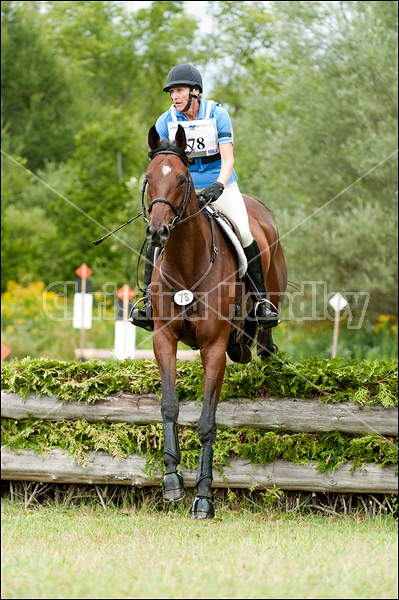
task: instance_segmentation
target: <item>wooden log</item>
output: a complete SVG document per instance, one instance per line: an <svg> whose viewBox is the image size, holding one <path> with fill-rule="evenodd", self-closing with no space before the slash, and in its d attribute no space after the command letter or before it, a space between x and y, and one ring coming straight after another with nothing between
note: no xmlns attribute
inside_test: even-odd
<svg viewBox="0 0 399 600"><path fill-rule="evenodd" d="M265 465L252 465L249 460L239 459L232 459L223 467L223 477L215 467L213 471L213 487L220 487L268 489L275 487L285 490L299 490L321 492L358 493L375 493L398 494L398 481L394 467L379 468L378 464L368 463L362 468L356 468L352 475L351 470L353 465L349 463L341 466L331 473L319 473L316 469L316 461L311 461L305 466L280 459ZM156 470L152 478L145 473L146 459L138 455L132 455L122 462L101 451L89 453L91 464L87 467L80 466L71 457L59 450L55 450L43 458L31 451L26 451L19 454L2 448L1 464L2 479L47 482L97 484L127 484L140 487L159 484L163 476ZM195 487L196 470L180 469L187 487Z"/></svg>
<svg viewBox="0 0 399 600"><path fill-rule="evenodd" d="M106 360L112 358L116 359L114 350L98 349L91 349L93 348L84 349L76 348L74 352L76 360L83 360L85 361L93 359L102 360ZM177 351L177 360L182 361L190 361L192 362L198 359L199 355L199 351L179 349ZM136 349L134 358L137 360L155 360L155 356L153 350L146 350Z"/></svg>
<svg viewBox="0 0 399 600"><path fill-rule="evenodd" d="M390 436L398 436L398 412L396 407L388 408L378 405L366 407L350 402L321 404L318 399L286 399L264 398L257 400L241 398L220 402L216 414L216 423L218 428L254 428L279 431L308 432L316 432L337 430L347 433L372 433ZM162 422L159 399L153 395L127 394L113 395L90 404L81 402L61 402L55 397L30 395L25 402L17 393L1 391L1 416L19 420L30 417L42 419L71 420L85 419L90 422L123 422L141 425ZM180 401L179 424L185 426L196 426L201 410L193 401Z"/></svg>

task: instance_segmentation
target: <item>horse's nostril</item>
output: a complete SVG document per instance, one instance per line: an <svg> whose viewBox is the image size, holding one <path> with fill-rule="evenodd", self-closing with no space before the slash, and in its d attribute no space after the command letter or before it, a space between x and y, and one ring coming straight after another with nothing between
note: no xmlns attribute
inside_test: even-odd
<svg viewBox="0 0 399 600"><path fill-rule="evenodd" d="M146 227L146 237L154 247L161 247L165 244L169 237L169 227L166 225L162 225L156 229L151 224Z"/></svg>
<svg viewBox="0 0 399 600"><path fill-rule="evenodd" d="M159 233L160 237L167 238L169 235L169 228L165 225L159 229Z"/></svg>

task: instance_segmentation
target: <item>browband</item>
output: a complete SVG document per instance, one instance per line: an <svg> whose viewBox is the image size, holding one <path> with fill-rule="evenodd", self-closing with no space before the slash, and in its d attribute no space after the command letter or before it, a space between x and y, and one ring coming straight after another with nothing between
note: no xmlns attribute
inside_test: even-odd
<svg viewBox="0 0 399 600"><path fill-rule="evenodd" d="M184 158L179 152L171 150L165 150L159 149L151 152L151 160L156 156L159 154L170 154L178 156L178 157L184 161ZM152 154L152 152L153 152L155 153Z"/></svg>

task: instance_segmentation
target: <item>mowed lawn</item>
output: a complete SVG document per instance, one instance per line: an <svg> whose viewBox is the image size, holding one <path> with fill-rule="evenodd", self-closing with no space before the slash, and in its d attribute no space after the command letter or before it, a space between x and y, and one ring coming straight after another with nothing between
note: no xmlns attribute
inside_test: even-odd
<svg viewBox="0 0 399 600"><path fill-rule="evenodd" d="M111 598L344 598L397 598L397 541L396 522L392 517L362 518L277 515L265 511L257 513L222 510L214 521L192 521L179 510L162 513L146 509L116 510L85 506L70 508L36 507L26 510L5 500L2 505L2 598Z"/></svg>

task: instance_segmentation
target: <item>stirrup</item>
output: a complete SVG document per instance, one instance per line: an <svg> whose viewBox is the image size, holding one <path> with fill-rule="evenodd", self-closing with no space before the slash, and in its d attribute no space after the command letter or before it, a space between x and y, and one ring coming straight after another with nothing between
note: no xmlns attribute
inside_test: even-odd
<svg viewBox="0 0 399 600"><path fill-rule="evenodd" d="M148 331L154 331L154 325L152 315L152 306L149 294L138 300L134 305L132 309L129 317L129 321L134 325L142 328ZM144 301L144 306L140 309L137 308L138 304Z"/></svg>
<svg viewBox="0 0 399 600"><path fill-rule="evenodd" d="M261 301L257 301L254 305L255 316L258 327L263 330L267 330L276 326L281 322L280 316L278 310L275 306L270 300L266 299L262 299ZM266 304L266 312L269 313L269 316L265 315L265 316L258 314L259 307ZM270 309L270 305L274 310L274 311Z"/></svg>

